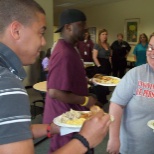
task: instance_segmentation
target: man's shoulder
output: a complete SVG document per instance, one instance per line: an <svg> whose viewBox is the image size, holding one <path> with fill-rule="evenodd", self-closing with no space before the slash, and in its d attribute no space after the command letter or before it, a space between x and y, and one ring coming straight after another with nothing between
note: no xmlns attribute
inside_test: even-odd
<svg viewBox="0 0 154 154"><path fill-rule="evenodd" d="M119 44L117 40L116 40L112 42L111 46L118 45Z"/></svg>
<svg viewBox="0 0 154 154"><path fill-rule="evenodd" d="M5 88L15 87L16 88L24 88L24 87L22 83L17 76L16 76L12 73L6 68L4 67L0 67L0 90L4 89Z"/></svg>
<svg viewBox="0 0 154 154"><path fill-rule="evenodd" d="M14 76L13 75L7 68L3 67L0 66L0 78L10 77Z"/></svg>
<svg viewBox="0 0 154 154"><path fill-rule="evenodd" d="M74 49L72 46L63 39L59 39L56 44L53 50L53 54L52 52L53 55L60 54L62 54L66 52L66 53L71 50Z"/></svg>
<svg viewBox="0 0 154 154"><path fill-rule="evenodd" d="M100 47L99 44L95 43L97 44L94 44L94 48L97 49L101 48Z"/></svg>
<svg viewBox="0 0 154 154"><path fill-rule="evenodd" d="M128 45L130 44L126 41L123 41L123 43Z"/></svg>

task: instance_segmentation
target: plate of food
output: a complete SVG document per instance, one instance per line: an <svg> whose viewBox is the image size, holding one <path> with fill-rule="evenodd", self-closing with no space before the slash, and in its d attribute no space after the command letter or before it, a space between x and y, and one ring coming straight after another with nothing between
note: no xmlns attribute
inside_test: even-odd
<svg viewBox="0 0 154 154"><path fill-rule="evenodd" d="M79 111L73 110L71 109L70 111L66 112L59 116L55 118L54 119L53 121L56 125L64 127L68 127L81 128L85 120L86 120L98 112L101 109L97 106L93 106L90 110L91 111ZM111 121L114 121L114 117L112 115L111 117ZM104 113L104 115L106 114L108 113Z"/></svg>
<svg viewBox="0 0 154 154"><path fill-rule="evenodd" d="M154 120L149 120L151 121L148 121L147 125L152 129L154 130Z"/></svg>
<svg viewBox="0 0 154 154"><path fill-rule="evenodd" d="M111 76L107 76L99 74L97 74L93 77L92 81L94 81L92 82L98 85L107 86L115 86L119 83L121 79L116 77Z"/></svg>
<svg viewBox="0 0 154 154"><path fill-rule="evenodd" d="M78 127L80 128L86 119L90 118L91 115L92 117L91 112L92 111L80 111L72 110L71 108L71 110L55 118L54 119L53 121L56 125L66 127Z"/></svg>

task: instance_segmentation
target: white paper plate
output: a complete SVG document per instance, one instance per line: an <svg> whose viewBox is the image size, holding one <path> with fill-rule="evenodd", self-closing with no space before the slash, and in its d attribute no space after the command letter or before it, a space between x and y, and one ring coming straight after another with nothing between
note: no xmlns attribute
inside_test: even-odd
<svg viewBox="0 0 154 154"><path fill-rule="evenodd" d="M111 78L119 80L119 82L115 84L109 83L101 83L96 81L100 79L94 78L93 77L92 82L98 85L107 86L117 86L121 79L116 77L110 76L105 76L107 77L111 77Z"/></svg>
<svg viewBox="0 0 154 154"><path fill-rule="evenodd" d="M82 127L82 123L81 125L74 125L62 123L61 120L62 115L59 116L53 119L53 123L59 126L64 127L68 127L77 128L81 128ZM110 117L111 122L115 121L114 120L114 118L111 114ZM80 111L86 113L91 112L89 111ZM105 112L105 114L106 114L106 113Z"/></svg>
<svg viewBox="0 0 154 154"><path fill-rule="evenodd" d="M74 125L62 123L61 120L62 115L59 116L53 119L53 121L56 125L64 127L68 127L81 128L83 126L81 125ZM80 112L87 113L91 111L89 111L82 111Z"/></svg>

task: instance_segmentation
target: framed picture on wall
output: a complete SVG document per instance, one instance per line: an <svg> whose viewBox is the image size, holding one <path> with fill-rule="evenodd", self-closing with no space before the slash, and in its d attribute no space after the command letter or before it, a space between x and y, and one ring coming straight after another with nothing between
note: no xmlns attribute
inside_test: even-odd
<svg viewBox="0 0 154 154"><path fill-rule="evenodd" d="M91 39L95 44L96 40L96 27L89 27L88 30L89 34L90 32Z"/></svg>
<svg viewBox="0 0 154 154"><path fill-rule="evenodd" d="M126 41L130 44L137 44L138 40L139 32L139 27L140 19L138 18L134 18L130 19L125 19L124 33L125 35Z"/></svg>

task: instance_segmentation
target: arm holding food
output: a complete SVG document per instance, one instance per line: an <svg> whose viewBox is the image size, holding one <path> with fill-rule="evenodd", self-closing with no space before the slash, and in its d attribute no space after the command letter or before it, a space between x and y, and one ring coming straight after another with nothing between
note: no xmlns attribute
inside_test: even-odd
<svg viewBox="0 0 154 154"><path fill-rule="evenodd" d="M106 135L108 131L108 129L110 122L110 116L108 114L104 115L104 113L101 109L100 111L90 118L91 119L86 120L84 124L79 133L80 135L86 139L89 144L89 148L93 148L97 146L104 138ZM69 154L67 153L76 154L82 154L87 152L88 148L78 139L74 138L67 144L52 154Z"/></svg>
<svg viewBox="0 0 154 154"><path fill-rule="evenodd" d="M49 95L51 98L56 99L65 103L76 104L80 104L78 105L84 106L88 108L89 108L97 102L97 99L91 96L80 96L73 93L60 90L54 89L49 89L48 94L49 92Z"/></svg>
<svg viewBox="0 0 154 154"><path fill-rule="evenodd" d="M113 123L110 125L109 132L109 139L107 147L107 152L110 154L114 153L115 154L119 154L120 142L120 137L119 139L120 133L120 129L121 119L123 112L123 106L116 104L112 102L111 102L109 110L109 114L114 116L114 120L115 119Z"/></svg>

